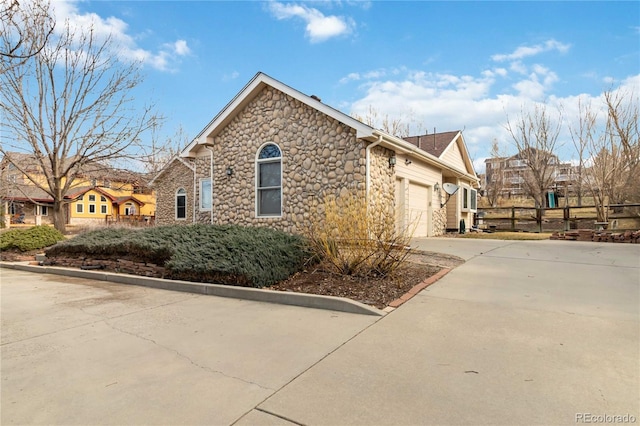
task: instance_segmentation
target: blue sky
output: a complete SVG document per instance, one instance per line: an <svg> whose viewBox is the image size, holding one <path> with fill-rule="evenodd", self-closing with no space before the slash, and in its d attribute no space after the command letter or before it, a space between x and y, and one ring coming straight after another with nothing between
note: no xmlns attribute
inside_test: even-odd
<svg viewBox="0 0 640 426"><path fill-rule="evenodd" d="M171 137L180 126L193 139L259 70L298 90L321 97L324 102L344 112L365 115L370 106L381 116L387 115L410 123L414 134L462 129L471 155L478 166L487 155L494 137L509 149L511 144L504 128L506 118L537 102L545 102L551 107L563 106L565 122L574 119L578 96L597 101L604 89L622 86L640 92L640 6L638 2L482 2L308 1L291 2L145 1L57 1L53 1L59 19L85 20L91 17L102 32L112 32L123 48L123 56L142 59L145 81L136 93L139 103L155 100L159 112L168 118L161 133ZM561 155L566 161L572 157L568 132L563 133L565 147Z"/></svg>

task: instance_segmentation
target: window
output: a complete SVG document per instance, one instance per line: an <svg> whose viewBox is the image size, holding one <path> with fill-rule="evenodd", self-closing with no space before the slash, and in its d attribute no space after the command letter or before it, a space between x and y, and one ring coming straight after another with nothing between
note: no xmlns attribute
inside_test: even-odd
<svg viewBox="0 0 640 426"><path fill-rule="evenodd" d="M89 201L91 202L95 202L96 200L96 196L94 195L89 195Z"/></svg>
<svg viewBox="0 0 640 426"><path fill-rule="evenodd" d="M101 214L107 214L108 210L107 205L103 205L105 204L101 205Z"/></svg>
<svg viewBox="0 0 640 426"><path fill-rule="evenodd" d="M267 144L259 150L256 162L256 208L258 216L277 216L281 215L282 207L282 175L281 171L282 157L281 152L277 145L273 144Z"/></svg>
<svg viewBox="0 0 640 426"><path fill-rule="evenodd" d="M477 208L477 190L470 188L462 187L462 209L464 210L476 212Z"/></svg>
<svg viewBox="0 0 640 426"><path fill-rule="evenodd" d="M205 179L200 179L200 210L211 210L212 206L212 193L211 178Z"/></svg>
<svg viewBox="0 0 640 426"><path fill-rule="evenodd" d="M105 199L107 198L101 195L100 197L100 201L102 202L106 202L107 200Z"/></svg>
<svg viewBox="0 0 640 426"><path fill-rule="evenodd" d="M76 212L82 214L83 212L83 204L77 203L76 206Z"/></svg>
<svg viewBox="0 0 640 426"><path fill-rule="evenodd" d="M96 205L94 204L89 204L89 213L91 214L95 214L96 212Z"/></svg>
<svg viewBox="0 0 640 426"><path fill-rule="evenodd" d="M125 212L124 214L128 216L129 215L135 215L136 213L135 205L133 203L129 202L128 201L125 205Z"/></svg>
<svg viewBox="0 0 640 426"><path fill-rule="evenodd" d="M180 187L176 193L176 219L186 219L186 215L187 211L186 207L187 195L186 190Z"/></svg>
<svg viewBox="0 0 640 426"><path fill-rule="evenodd" d="M34 211L34 215L48 216L48 206L36 205L35 204Z"/></svg>

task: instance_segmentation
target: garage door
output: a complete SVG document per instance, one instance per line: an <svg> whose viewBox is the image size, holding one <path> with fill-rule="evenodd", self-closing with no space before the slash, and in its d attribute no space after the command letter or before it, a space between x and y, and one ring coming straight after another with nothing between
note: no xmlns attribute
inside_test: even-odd
<svg viewBox="0 0 640 426"><path fill-rule="evenodd" d="M409 210L408 215L410 226L415 227L414 237L421 237L428 236L428 188L414 183L409 183L409 199L407 205Z"/></svg>

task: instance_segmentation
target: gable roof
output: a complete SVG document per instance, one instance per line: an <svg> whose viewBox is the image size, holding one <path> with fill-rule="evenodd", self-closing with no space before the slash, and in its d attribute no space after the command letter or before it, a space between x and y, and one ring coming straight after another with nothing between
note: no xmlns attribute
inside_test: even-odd
<svg viewBox="0 0 640 426"><path fill-rule="evenodd" d="M82 187L78 187L72 188L65 194L64 198L74 200L88 192L88 191L93 190L104 196L113 202L115 199L115 197L106 191L98 187L88 186L84 186Z"/></svg>
<svg viewBox="0 0 640 426"><path fill-rule="evenodd" d="M195 173L195 166L188 163L189 159L184 159L179 156L174 156L171 160L166 163L162 168L148 183L151 188L155 183L157 179L167 171L168 171L173 163L177 161L183 164L183 165L191 170Z"/></svg>
<svg viewBox="0 0 640 426"><path fill-rule="evenodd" d="M198 144L206 144L206 137L213 137L217 134L235 117L237 113L259 94L265 87L270 86L274 88L342 123L356 130L357 137L362 138L371 137L374 129L358 120L321 102L316 96L308 96L293 88L259 71L254 77L222 110L196 137L181 153L180 156L185 157L191 156Z"/></svg>
<svg viewBox="0 0 640 426"><path fill-rule="evenodd" d="M254 77L209 123L178 156L185 159L193 157L201 146L207 146L211 143L206 139L214 137L224 129L229 122L267 86L272 87L288 95L302 103L356 130L356 137L370 142L374 142L397 152L414 155L435 166L447 170L457 176L479 182L469 157L460 131L448 132L438 134L436 146L441 146L441 150L436 150L432 153L410 142L376 129L323 103L315 96L309 96L259 71ZM462 170L444 161L441 156L454 141L462 146L461 152L467 170ZM150 183L152 185L176 159L174 158ZM177 157L186 165L193 170L183 159Z"/></svg>
<svg viewBox="0 0 640 426"><path fill-rule="evenodd" d="M421 149L437 157L441 158L442 154L450 145L461 131L457 130L453 131L405 137L403 139L411 143Z"/></svg>

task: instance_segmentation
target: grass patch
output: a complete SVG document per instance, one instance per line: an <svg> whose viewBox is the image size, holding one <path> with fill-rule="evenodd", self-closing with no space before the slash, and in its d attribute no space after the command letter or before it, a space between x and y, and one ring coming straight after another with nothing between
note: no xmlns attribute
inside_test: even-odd
<svg viewBox="0 0 640 426"><path fill-rule="evenodd" d="M474 233L476 232L464 234L459 236L460 238L477 239L486 239L509 240L546 240L550 238L552 234L550 233L536 233L514 232L497 232L489 233L485 232L481 233Z"/></svg>
<svg viewBox="0 0 640 426"><path fill-rule="evenodd" d="M70 255L97 259L121 258L164 266L168 274L168 278L254 287L264 287L285 279L299 270L310 257L306 241L302 237L267 228L244 227L231 225L173 225L139 229L110 228L88 232L58 244L45 252L50 257Z"/></svg>

